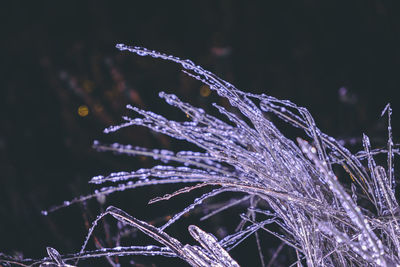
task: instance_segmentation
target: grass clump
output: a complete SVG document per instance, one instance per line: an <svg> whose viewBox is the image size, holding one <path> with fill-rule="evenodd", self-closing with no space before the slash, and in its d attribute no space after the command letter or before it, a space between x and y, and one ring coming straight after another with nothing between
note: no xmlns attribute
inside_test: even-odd
<svg viewBox="0 0 400 267"><path fill-rule="evenodd" d="M95 220L79 253L61 256L55 249L48 248L49 257L40 260L16 259L1 254L0 262L24 265L46 265L64 266L68 264L77 264L79 259L105 257L115 266L112 256L147 255L158 255L180 258L193 266L238 266L237 262L230 256L229 251L251 235L255 235L262 266L272 266L283 246L287 246L295 251L298 260L292 265L325 266L400 266L400 213L399 204L395 196L394 154L399 153L398 148L393 145L391 129L391 106L387 106L381 115L388 114L388 147L372 150L368 136L363 135L364 150L353 154L334 138L322 132L317 126L308 110L286 100L280 100L270 96L247 93L239 90L229 83L190 61L143 48L118 44L117 49L126 50L141 56L149 56L179 63L186 74L200 81L229 101L229 108L214 104L215 108L225 119L209 115L204 111L180 100L177 96L161 92L160 97L186 114L189 120L183 122L170 120L158 114L131 106L126 107L141 117L137 118L126 116L123 123L106 129L105 133L114 132L126 127L139 125L174 138L187 141L199 147L199 151L180 151L154 150L115 143L111 144L94 143L95 149L136 156L148 156L167 164L126 172L118 172L91 178L90 183L101 186L92 194L79 197L43 212L45 215L58 209L93 198L100 199L109 194L145 186L155 186L163 184L184 184L181 190L152 199L150 203L166 200L201 187L211 188L164 224L157 227L140 220L115 207L110 207ZM199 245L186 245L166 233L167 229L184 215L199 207L205 207L204 201L226 192L233 192L234 198L221 204L215 209L206 211L205 219L235 205L246 205L246 212L239 215L242 221L236 230L220 240L196 226L190 225L187 229ZM124 224L137 228L160 243L160 246L118 246L87 251L86 246L99 220L108 214ZM299 138L295 141L285 137L267 117L268 112L304 131L307 141ZM276 253L268 262L264 259L259 231L265 231L282 241ZM334 172L334 168L341 168L351 179L351 183L341 183ZM387 154L387 164L385 168L377 164L374 157L378 154ZM269 225L280 226L278 231L269 229Z"/></svg>

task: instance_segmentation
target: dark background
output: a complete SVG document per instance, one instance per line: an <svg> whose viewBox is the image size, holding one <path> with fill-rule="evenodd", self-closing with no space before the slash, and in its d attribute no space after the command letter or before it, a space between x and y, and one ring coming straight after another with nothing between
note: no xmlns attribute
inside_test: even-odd
<svg viewBox="0 0 400 267"><path fill-rule="evenodd" d="M154 164L147 159L136 159L96 152L91 147L92 141L98 139L107 142L117 142L179 150L184 145L142 129L125 130L109 136L102 134L103 128L121 121L120 116L126 113L124 106L129 103L167 115L171 118L180 118L177 112L161 102L156 93L162 90L175 93L186 101L209 110L212 102L225 103L195 81L183 75L174 64L122 53L115 49L115 44L120 43L139 45L185 58L189 58L246 91L267 94L292 101L309 109L323 131L356 145L363 131L371 136L375 146L382 146L386 137L386 119L380 119L380 112L388 102L392 103L394 114L394 137L397 142L400 103L396 94L400 87L400 13L398 1L323 1L301 0L297 1L10 1L1 4L0 13L2 28L0 94L0 251L15 255L22 251L25 257L39 258L45 256L45 246L51 246L63 253L78 251L86 234L85 221L91 221L102 209L95 200L83 208L78 205L61 210L46 217L40 215L41 210L94 190L87 182L94 175L120 170L131 170ZM160 189L148 188L124 193L108 199L106 205L113 204L141 219L149 221L180 209L183 205L173 201L146 208L148 199L164 193ZM255 242L251 239L246 246L234 254L241 264L257 264L257 257L250 257ZM153 259L140 259L140 263L147 264ZM274 243L267 239L265 247ZM169 234L177 236L172 227ZM165 266L174 261L165 260ZM84 114L78 114L79 106ZM220 224L225 221L211 221Z"/></svg>

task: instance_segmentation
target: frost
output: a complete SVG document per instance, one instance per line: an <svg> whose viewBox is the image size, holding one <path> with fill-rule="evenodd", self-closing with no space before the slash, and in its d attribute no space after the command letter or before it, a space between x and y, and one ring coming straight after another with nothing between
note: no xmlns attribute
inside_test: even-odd
<svg viewBox="0 0 400 267"><path fill-rule="evenodd" d="M188 121L172 121L158 114L128 105L127 109L138 117L124 116L122 124L109 127L103 132L108 133L121 130L126 127L141 126L177 139L184 140L198 146L199 151L184 151L176 152L160 149L149 149L116 143L108 145L96 140L92 146L99 151L138 156L146 156L170 165L159 165L149 168L96 176L89 182L100 187L91 194L80 196L44 211L44 215L59 209L95 198L102 203L106 202L106 195L139 187L166 184L186 184L181 190L151 199L150 203L166 200L201 187L209 189L185 208L171 217L164 225L157 227L137 219L117 208L111 206L94 221L80 252L76 254L60 256L55 250L47 250L50 257L35 262L41 263L50 262L60 265L67 261L97 257L148 255L160 255L168 257L178 257L194 266L239 266L228 253L250 235L255 234L260 257L260 263L264 264L262 249L263 240L258 237L258 231L264 231L282 241L270 263L276 258L284 245L296 251L298 265L304 260L310 266L393 266L400 261L400 209L395 194L394 154L399 154L398 146L393 144L391 126L391 106L387 105L381 115L388 114L388 147L372 149L368 135L362 136L364 150L354 154L344 147L342 142L322 132L318 127L308 110L287 100L280 100L270 96L246 93L192 62L144 48L118 44L116 48L144 56L148 56L174 62L181 65L185 73L207 85L219 95L229 101L230 107L213 104L220 116L211 116L204 111L180 100L177 96L162 92L158 95L168 104L179 109L189 117ZM185 245L165 232L168 227L196 208L202 210L204 220L237 205L247 206L247 211L240 216L241 222L233 233L218 241L211 233L207 233L196 226L189 226L189 232L200 245ZM110 215L120 222L143 232L162 245L123 247L116 243L114 247L88 251L86 246L98 222L106 215ZM287 123L304 131L308 141L300 139L296 142L285 137L267 117L266 113L272 113ZM232 192L236 196L224 202L217 203L211 208L206 201L225 192ZM348 175L348 183L341 183L334 172L334 166L342 168ZM375 162L374 155L387 153L387 171ZM10 257L0 254L0 262L11 262ZM267 227L271 224L279 226L279 232L274 232ZM22 264L34 260L17 260Z"/></svg>

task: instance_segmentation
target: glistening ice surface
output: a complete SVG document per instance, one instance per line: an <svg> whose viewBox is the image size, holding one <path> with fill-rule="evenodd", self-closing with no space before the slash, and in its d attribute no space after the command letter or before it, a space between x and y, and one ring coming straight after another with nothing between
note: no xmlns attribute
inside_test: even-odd
<svg viewBox="0 0 400 267"><path fill-rule="evenodd" d="M175 62L181 65L185 73L207 85L220 96L228 100L232 109L213 104L222 117L217 118L180 100L177 96L160 92L159 97L186 114L190 121L172 121L158 114L131 106L126 107L139 117L123 117L124 123L106 128L105 133L115 132L129 126L142 126L177 139L185 140L199 147L199 151L183 151L153 150L116 143L106 144L96 141L93 146L100 151L108 151L135 156L148 156L167 164L128 172L117 172L102 176L93 177L89 182L101 186L93 194L79 197L43 212L44 215L63 207L94 198L101 199L107 194L151 185L183 183L182 189L150 201L162 201L200 187L210 188L209 192L199 197L161 226L156 227L135 218L115 207L110 207L95 220L79 253L71 255L61 255L54 249L48 248L49 257L38 261L28 260L18 260L22 262L40 264L74 264L80 259L121 255L162 255L168 257L179 257L193 266L238 266L237 262L229 255L229 251L249 236L255 233L262 265L266 264L263 259L263 250L257 231L265 231L281 240L283 245L291 247L297 254L297 264L305 263L309 266L400 266L400 250L399 205L395 197L394 154L399 152L393 145L390 122L391 114L390 104L386 107L382 114L388 116L388 142L386 148L372 149L368 136L363 136L364 151L354 154L341 145L337 140L322 132L316 125L313 118L306 109L286 100L279 100L271 96L250 94L237 89L232 85L192 62L143 48L118 44L117 49L126 50L141 56L149 56ZM188 231L200 245L185 245L165 232L168 227L195 208L204 205L204 201L225 192L240 193L216 210L210 212L208 217L233 206L245 203L248 207L246 213L240 215L243 223L236 230L221 240L193 225L188 227ZM87 252L86 245L99 220L109 214L119 221L136 228L158 241L162 246L145 246L117 247ZM267 117L267 113L272 113L293 126L302 129L308 137L307 141L299 138L296 142L285 137ZM351 180L351 185L341 184L332 169L335 165L343 168ZM387 153L387 167L378 166L374 159L374 155ZM267 227L271 224L278 225L281 231L275 232ZM10 262L11 257L3 256L3 261Z"/></svg>

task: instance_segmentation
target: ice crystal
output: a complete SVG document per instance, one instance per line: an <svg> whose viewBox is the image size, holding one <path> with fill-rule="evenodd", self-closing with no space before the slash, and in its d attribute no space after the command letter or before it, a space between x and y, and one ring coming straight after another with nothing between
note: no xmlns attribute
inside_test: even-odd
<svg viewBox="0 0 400 267"><path fill-rule="evenodd" d="M208 114L203 110L182 101L175 95L162 92L158 95L170 105L179 109L187 115L190 121L172 121L158 114L128 105L127 108L140 117L124 116L123 123L104 129L105 133L115 132L129 126L143 126L176 139L185 140L199 147L199 151L172 151L137 147L117 143L107 144L94 141L94 149L135 156L147 156L171 165L158 165L151 168L96 176L89 181L101 187L90 195L81 196L44 211L44 215L63 207L94 198L105 200L106 195L139 187L166 184L191 184L175 192L152 199L149 203L165 200L200 187L210 186L210 190L196 199L162 226L156 227L137 219L117 208L111 206L95 220L79 253L60 256L54 249L48 248L49 258L29 262L43 264L51 262L59 266L69 261L95 257L137 255L162 255L168 257L179 257L193 266L239 266L227 253L250 235L255 234L262 265L264 265L263 248L257 233L263 230L281 240L282 244L270 260L270 267L285 244L296 251L298 266L305 262L310 266L400 266L400 249L399 204L395 196L395 178L393 158L400 151L393 144L391 128L391 106L387 106L381 115L388 114L388 142L386 148L371 149L370 139L363 135L364 150L352 155L338 140L320 131L308 110L287 100L280 100L264 94L260 95L244 92L190 61L143 48L117 44L119 50L175 62L182 66L185 73L207 85L221 97L226 98L235 110L215 104L213 105L225 120ZM166 228L196 207L204 205L204 201L225 192L236 192L242 195L220 204L215 210L209 209L203 220L235 205L247 204L247 213L241 215L242 222L235 231L219 241L212 235L193 225L189 226L188 231L201 246L185 245L165 232ZM117 220L140 230L156 240L161 246L138 246L109 248L91 251L86 250L86 245L99 220L107 215L111 215ZM271 113L293 126L305 131L307 141L299 138L294 142L283 135L265 114ZM341 183L334 172L334 166L342 167L349 176L349 183ZM387 170L377 164L373 156L387 152ZM270 223L281 227L278 233L267 228ZM1 255L0 261L11 262L9 257ZM29 260L19 260L24 264Z"/></svg>

